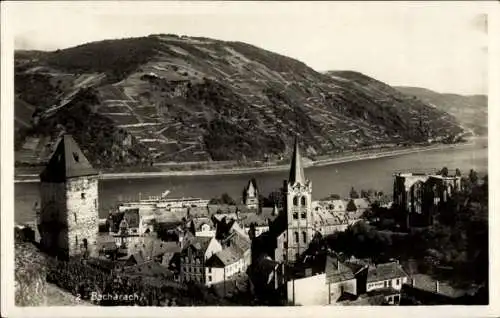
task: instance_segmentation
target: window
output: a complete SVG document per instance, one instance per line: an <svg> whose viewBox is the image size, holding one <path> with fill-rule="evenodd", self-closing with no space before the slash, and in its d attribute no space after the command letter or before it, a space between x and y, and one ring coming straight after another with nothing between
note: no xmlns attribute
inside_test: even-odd
<svg viewBox="0 0 500 318"><path fill-rule="evenodd" d="M75 244L78 248L79 245L78 240L78 236L75 236Z"/></svg>
<svg viewBox="0 0 500 318"><path fill-rule="evenodd" d="M397 279L396 282L396 286L399 286L400 282L400 279Z"/></svg>
<svg viewBox="0 0 500 318"><path fill-rule="evenodd" d="M83 241L83 246L86 250L88 247L88 242L86 238L84 238Z"/></svg>
<svg viewBox="0 0 500 318"><path fill-rule="evenodd" d="M306 243L307 241L307 235L305 231L302 232L303 239L303 243Z"/></svg>
<svg viewBox="0 0 500 318"><path fill-rule="evenodd" d="M210 276L208 276L208 281L211 282L212 281L212 277Z"/></svg>
<svg viewBox="0 0 500 318"><path fill-rule="evenodd" d="M294 232L295 242L298 243L299 241L299 233L298 232Z"/></svg>
<svg viewBox="0 0 500 318"><path fill-rule="evenodd" d="M79 155L75 152L73 152L73 157L75 161L75 162L79 162Z"/></svg>
<svg viewBox="0 0 500 318"><path fill-rule="evenodd" d="M208 273L212 273L212 269L210 268L208 268Z"/></svg>
<svg viewBox="0 0 500 318"><path fill-rule="evenodd" d="M298 205L298 198L296 195L293 199L293 205L296 206Z"/></svg>
<svg viewBox="0 0 500 318"><path fill-rule="evenodd" d="M395 303L399 303L399 295L395 295L394 297L394 301Z"/></svg>
<svg viewBox="0 0 500 318"><path fill-rule="evenodd" d="M388 287L387 286L387 281L384 281L384 288Z"/></svg>
<svg viewBox="0 0 500 318"><path fill-rule="evenodd" d="M303 219L307 219L306 218L307 213L306 212L302 212L301 214L301 218Z"/></svg>
<svg viewBox="0 0 500 318"><path fill-rule="evenodd" d="M77 215L78 214L74 213L74 222L77 223Z"/></svg>
<svg viewBox="0 0 500 318"><path fill-rule="evenodd" d="M86 197L86 195L83 191L81 194L81 199L85 199Z"/></svg>
<svg viewBox="0 0 500 318"><path fill-rule="evenodd" d="M97 199L94 199L94 205L97 210Z"/></svg>
<svg viewBox="0 0 500 318"><path fill-rule="evenodd" d="M307 201L306 199L307 198L303 196L301 199L301 205L304 206L305 206Z"/></svg>
<svg viewBox="0 0 500 318"><path fill-rule="evenodd" d="M390 280L389 281L389 287L392 287L392 282L394 281Z"/></svg>
<svg viewBox="0 0 500 318"><path fill-rule="evenodd" d="M293 214L293 218L294 220L298 219L298 212L294 212Z"/></svg>

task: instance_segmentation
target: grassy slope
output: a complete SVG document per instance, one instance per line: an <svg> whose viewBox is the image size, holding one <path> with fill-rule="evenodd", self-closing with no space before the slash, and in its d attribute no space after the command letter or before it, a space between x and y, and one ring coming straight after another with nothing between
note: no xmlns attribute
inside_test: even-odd
<svg viewBox="0 0 500 318"><path fill-rule="evenodd" d="M38 251L36 247L30 243L15 242L15 302L17 306L58 306L81 305L88 305L90 304L79 300L76 297L52 284L47 283L45 279L46 261L46 257Z"/></svg>

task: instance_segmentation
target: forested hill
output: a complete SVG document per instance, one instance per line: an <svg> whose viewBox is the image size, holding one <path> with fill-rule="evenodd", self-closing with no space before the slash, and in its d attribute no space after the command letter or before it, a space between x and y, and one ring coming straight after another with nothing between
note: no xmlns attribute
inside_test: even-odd
<svg viewBox="0 0 500 318"><path fill-rule="evenodd" d="M488 127L488 97L485 95L464 95L445 93L439 93L428 89L416 87L395 87L401 92L410 96L414 96L427 103L434 106L438 109L449 113L456 117L459 122L463 123L465 127L472 130L476 135L487 135Z"/></svg>
<svg viewBox="0 0 500 318"><path fill-rule="evenodd" d="M298 133L305 153L310 157L372 147L429 141L453 141L463 132L454 117L419 100L401 93L385 84L356 72L332 72L325 74L317 72L301 62L245 43L161 34L145 37L95 42L53 52L21 51L15 54L16 163L42 163L51 152L54 140L63 132L72 133L92 162L97 166L110 167L173 161L248 160L275 159L289 152L293 137Z"/></svg>

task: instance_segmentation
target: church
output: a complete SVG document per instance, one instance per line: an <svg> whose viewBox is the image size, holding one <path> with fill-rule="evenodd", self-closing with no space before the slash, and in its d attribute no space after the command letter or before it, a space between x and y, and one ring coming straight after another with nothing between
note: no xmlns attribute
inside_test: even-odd
<svg viewBox="0 0 500 318"><path fill-rule="evenodd" d="M296 262L309 246L315 232L312 205L312 182L306 179L301 158L298 139L296 139L293 152L288 180L284 181L283 186L281 190L283 194L283 207L278 216L270 225L269 231L262 234L256 239L252 248L252 252L255 260L264 255L268 256L278 263L292 263Z"/></svg>

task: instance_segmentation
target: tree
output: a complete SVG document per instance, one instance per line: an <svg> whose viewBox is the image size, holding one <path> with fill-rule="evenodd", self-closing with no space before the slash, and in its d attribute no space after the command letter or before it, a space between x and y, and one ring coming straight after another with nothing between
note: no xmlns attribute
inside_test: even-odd
<svg viewBox="0 0 500 318"><path fill-rule="evenodd" d="M221 196L221 200L222 204L234 205L236 204L234 199L227 194L228 193L223 193Z"/></svg>
<svg viewBox="0 0 500 318"><path fill-rule="evenodd" d="M442 168L439 174L446 177L447 175L448 177L448 169L446 166Z"/></svg>
<svg viewBox="0 0 500 318"><path fill-rule="evenodd" d="M281 191L272 191L268 196L269 203L272 203L272 206L276 205L279 208L283 207L283 195Z"/></svg>
<svg viewBox="0 0 500 318"><path fill-rule="evenodd" d="M355 187L352 187L350 193L350 198L352 199L359 198L359 194L358 193L354 188Z"/></svg>
<svg viewBox="0 0 500 318"><path fill-rule="evenodd" d="M478 177L477 172L472 169L471 169L469 173L469 180L472 185L476 185L478 181Z"/></svg>
<svg viewBox="0 0 500 318"><path fill-rule="evenodd" d="M358 209L357 208L353 200L351 198L348 203L346 209L347 212L354 212Z"/></svg>

